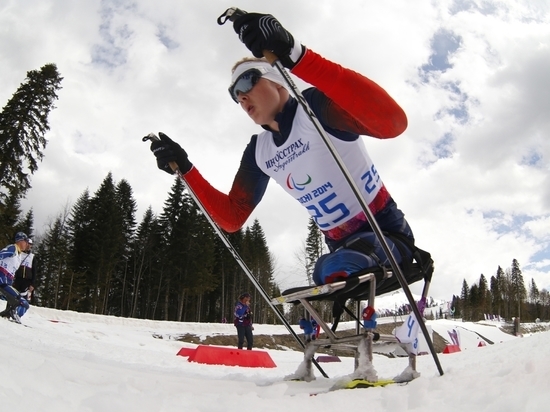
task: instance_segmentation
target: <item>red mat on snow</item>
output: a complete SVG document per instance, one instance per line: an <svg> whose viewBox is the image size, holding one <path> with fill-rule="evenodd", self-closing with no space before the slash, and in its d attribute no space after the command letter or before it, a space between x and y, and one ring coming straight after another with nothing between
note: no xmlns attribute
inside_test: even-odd
<svg viewBox="0 0 550 412"><path fill-rule="evenodd" d="M195 349L187 348L183 348L176 354L180 356L188 356L188 361L206 364L232 366L255 367L274 368L276 365L268 353L264 351L252 350L244 350L206 345L198 345Z"/></svg>
<svg viewBox="0 0 550 412"><path fill-rule="evenodd" d="M447 354L451 353L460 352L461 350L459 346L457 345L455 345L447 344L442 353Z"/></svg>

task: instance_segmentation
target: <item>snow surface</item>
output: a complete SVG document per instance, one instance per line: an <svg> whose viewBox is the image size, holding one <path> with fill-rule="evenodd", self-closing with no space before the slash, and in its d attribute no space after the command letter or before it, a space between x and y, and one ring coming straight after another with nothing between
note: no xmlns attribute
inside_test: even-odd
<svg viewBox="0 0 550 412"><path fill-rule="evenodd" d="M293 351L267 350L277 368L252 368L198 364L176 354L182 347L193 348L197 346L176 341L174 337L187 333L205 336L216 334L236 334L233 325L150 321L88 314L33 307L23 318L24 327L0 318L0 351L4 357L0 387L0 410L55 411L186 411L372 411L547 411L550 398L548 375L550 371L550 332L543 332L519 338L502 333L495 324L476 324L443 320L427 322L429 326L450 341L447 331L457 329L460 333L462 352L438 355L445 373L440 377L431 355L417 357L417 367L421 377L404 386L337 391L310 395L328 389L338 380L353 371L353 358L341 357L342 363L320 363L330 378L326 379L316 370L317 379L311 383L282 381L285 376L295 372L302 359L302 353ZM380 378L390 378L400 373L407 365L407 358L392 359L375 354L374 365ZM255 334L281 334L287 332L283 326L255 325ZM479 342L484 338L496 343L479 347Z"/></svg>

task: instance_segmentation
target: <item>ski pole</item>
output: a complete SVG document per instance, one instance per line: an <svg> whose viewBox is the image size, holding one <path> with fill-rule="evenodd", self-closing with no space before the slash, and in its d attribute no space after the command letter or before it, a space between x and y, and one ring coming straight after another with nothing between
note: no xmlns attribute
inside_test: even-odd
<svg viewBox="0 0 550 412"><path fill-rule="evenodd" d="M231 243L225 234L213 219L191 187L187 183L176 162L169 162L171 168L179 177L183 182L189 193L192 199L200 210L233 257L261 295L275 313L281 322L285 325L286 329L290 332L303 349L305 349L305 345L286 319L276 306L272 302L272 300L262 286L253 275L251 271ZM142 138L144 142L148 140L155 141L161 140L153 132ZM327 379L328 376L314 358L313 362L321 374Z"/></svg>
<svg viewBox="0 0 550 412"><path fill-rule="evenodd" d="M272 66L276 67L282 76L309 118L333 157L339 168L353 192L367 218L367 220L380 243L390 263L392 269L411 306L423 333L433 357L440 375L444 374L432 341L430 338L429 333L406 281L405 277L382 232L373 214L347 168L333 143L328 137L325 131L314 113L300 91L297 87L287 71L274 53L264 50L263 52L264 56ZM228 20L232 21L247 13L237 8L230 8L218 18L218 24L223 25Z"/></svg>

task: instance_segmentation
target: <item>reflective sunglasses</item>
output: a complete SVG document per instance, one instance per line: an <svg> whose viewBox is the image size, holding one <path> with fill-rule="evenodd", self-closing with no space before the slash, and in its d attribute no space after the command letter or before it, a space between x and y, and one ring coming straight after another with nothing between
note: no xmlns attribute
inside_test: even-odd
<svg viewBox="0 0 550 412"><path fill-rule="evenodd" d="M251 91L254 86L258 83L263 74L261 70L257 68L252 68L247 70L241 74L229 88L228 90L231 97L236 103L239 103L238 98L238 93L243 93L245 94Z"/></svg>

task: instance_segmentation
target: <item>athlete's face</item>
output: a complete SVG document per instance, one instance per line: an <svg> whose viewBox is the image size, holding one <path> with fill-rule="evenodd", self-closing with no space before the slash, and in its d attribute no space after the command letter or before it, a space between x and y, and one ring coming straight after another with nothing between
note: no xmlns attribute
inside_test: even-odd
<svg viewBox="0 0 550 412"><path fill-rule="evenodd" d="M288 97L288 92L284 87L265 78L261 78L248 93L238 93L238 101L243 109L256 124L261 125L268 125L278 131L278 126L274 119L277 113L281 112L284 105Z"/></svg>
<svg viewBox="0 0 550 412"><path fill-rule="evenodd" d="M25 251L27 250L29 245L27 241L25 240L21 240L16 242L15 242L18 246L20 250Z"/></svg>

